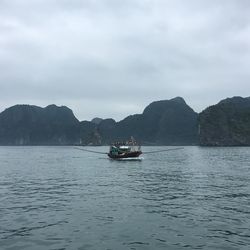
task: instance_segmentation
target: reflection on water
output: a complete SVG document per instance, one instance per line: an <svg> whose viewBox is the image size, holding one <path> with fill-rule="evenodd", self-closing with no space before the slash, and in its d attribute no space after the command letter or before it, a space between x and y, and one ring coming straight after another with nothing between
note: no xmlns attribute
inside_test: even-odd
<svg viewBox="0 0 250 250"><path fill-rule="evenodd" d="M212 148L186 147L182 150L145 155L143 162L121 162L111 161L98 155L75 150L71 147L0 147L0 249L13 250L18 249L96 249L245 249L250 249L250 154L249 148ZM105 152L106 146L99 149ZM147 147L147 152L153 149Z"/></svg>

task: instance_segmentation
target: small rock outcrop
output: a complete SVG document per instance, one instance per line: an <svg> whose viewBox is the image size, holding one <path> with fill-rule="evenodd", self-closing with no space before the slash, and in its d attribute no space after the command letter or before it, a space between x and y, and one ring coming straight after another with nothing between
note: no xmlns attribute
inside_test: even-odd
<svg viewBox="0 0 250 250"><path fill-rule="evenodd" d="M98 117L94 118L90 121L93 123L97 125L101 123L103 120L102 118L101 118Z"/></svg>

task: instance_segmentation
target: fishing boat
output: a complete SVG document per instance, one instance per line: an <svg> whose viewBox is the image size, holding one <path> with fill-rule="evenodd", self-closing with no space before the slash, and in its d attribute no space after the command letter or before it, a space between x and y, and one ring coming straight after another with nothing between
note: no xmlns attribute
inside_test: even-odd
<svg viewBox="0 0 250 250"><path fill-rule="evenodd" d="M127 142L120 143L120 142L113 143L110 147L108 155L111 159L121 160L123 159L130 160L140 159L139 157L142 153L140 144L139 146L134 139L132 139Z"/></svg>
<svg viewBox="0 0 250 250"><path fill-rule="evenodd" d="M140 161L144 158L139 156L142 154L151 154L169 151L184 149L182 148L172 148L156 150L152 151L142 152L141 147L141 145L136 142L132 136L129 141L125 142L116 142L111 144L109 150L109 152L104 152L96 151L88 149L75 147L75 149L76 149L87 152L105 155L108 155L109 159L113 160L128 161Z"/></svg>

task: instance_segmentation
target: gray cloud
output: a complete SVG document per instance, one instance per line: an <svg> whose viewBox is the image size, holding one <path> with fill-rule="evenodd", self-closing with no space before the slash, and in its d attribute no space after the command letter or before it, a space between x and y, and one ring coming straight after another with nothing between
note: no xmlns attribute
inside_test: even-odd
<svg viewBox="0 0 250 250"><path fill-rule="evenodd" d="M0 0L0 110L17 103L27 103L45 106L51 103L70 106L79 119L90 119L94 116L113 117L119 120L129 114L140 112L151 101L179 96L183 96L191 107L198 111L226 97L236 95L249 96L250 90L249 78L250 50L250 4L248 0L221 0L217 1L181 0L101 0L38 0L34 1L22 0Z"/></svg>

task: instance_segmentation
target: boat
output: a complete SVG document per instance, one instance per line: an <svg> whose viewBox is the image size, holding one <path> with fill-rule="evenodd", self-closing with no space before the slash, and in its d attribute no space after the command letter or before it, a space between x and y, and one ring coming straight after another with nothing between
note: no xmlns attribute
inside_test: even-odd
<svg viewBox="0 0 250 250"><path fill-rule="evenodd" d="M141 146L137 144L137 143L132 137L129 141L125 142L119 142L113 143L110 147L108 155L110 159L120 160L124 159L129 160L140 160L142 159L138 157L142 154L141 147Z"/></svg>
<svg viewBox="0 0 250 250"><path fill-rule="evenodd" d="M141 145L137 143L133 137L128 141L126 142L116 142L111 144L108 153L104 152L97 151L81 148L75 147L75 149L76 149L87 152L105 155L108 155L109 159L113 160L128 161L140 161L144 159L144 158L139 156L142 154L151 154L169 151L184 149L182 147L176 148L172 148L157 150L152 151L142 152L141 147Z"/></svg>

